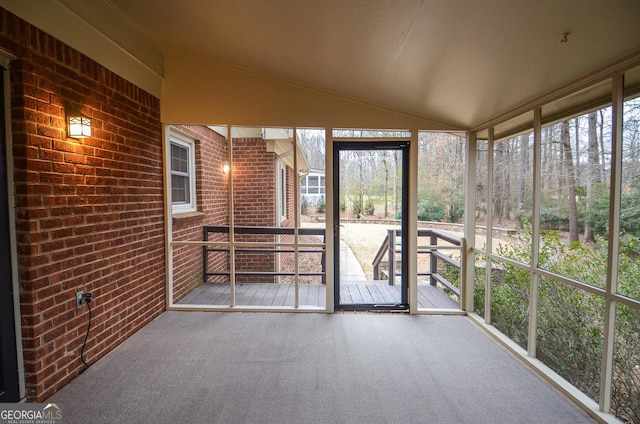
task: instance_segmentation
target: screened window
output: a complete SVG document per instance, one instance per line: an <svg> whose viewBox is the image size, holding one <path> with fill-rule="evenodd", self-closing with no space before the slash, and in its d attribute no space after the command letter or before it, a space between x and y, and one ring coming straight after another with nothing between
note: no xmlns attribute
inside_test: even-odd
<svg viewBox="0 0 640 424"><path fill-rule="evenodd" d="M179 137L172 135L170 143L171 183L171 194L172 208L173 212L192 211L196 209L195 204L195 183L194 170L195 166L193 141L183 137Z"/></svg>
<svg viewBox="0 0 640 424"><path fill-rule="evenodd" d="M302 194L325 194L325 176L311 175L303 178L301 185Z"/></svg>

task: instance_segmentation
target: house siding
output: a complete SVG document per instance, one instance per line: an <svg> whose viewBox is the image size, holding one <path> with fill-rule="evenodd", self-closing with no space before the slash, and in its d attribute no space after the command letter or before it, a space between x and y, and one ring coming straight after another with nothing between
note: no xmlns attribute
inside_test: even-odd
<svg viewBox="0 0 640 424"><path fill-rule="evenodd" d="M84 370L80 356L88 321L87 307L76 309L74 293L80 289L94 294L92 327L85 350L87 362L95 362L161 313L165 307L165 256L161 125L159 100L66 45L0 8L0 48L18 57L11 64L11 122L14 163L16 233L21 322L27 400L43 401ZM66 133L66 118L71 111L78 111L92 119L92 138L78 140L68 139Z"/></svg>

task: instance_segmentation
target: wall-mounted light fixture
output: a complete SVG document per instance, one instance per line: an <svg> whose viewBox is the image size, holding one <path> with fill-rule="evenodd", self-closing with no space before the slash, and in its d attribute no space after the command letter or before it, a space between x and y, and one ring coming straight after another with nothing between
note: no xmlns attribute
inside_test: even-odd
<svg viewBox="0 0 640 424"><path fill-rule="evenodd" d="M76 138L86 138L91 137L91 122L90 118L80 115L71 115L68 119L68 133L69 137Z"/></svg>
<svg viewBox="0 0 640 424"><path fill-rule="evenodd" d="M228 175L230 169L229 164L227 161L223 161L223 167L222 169L224 174L227 175Z"/></svg>

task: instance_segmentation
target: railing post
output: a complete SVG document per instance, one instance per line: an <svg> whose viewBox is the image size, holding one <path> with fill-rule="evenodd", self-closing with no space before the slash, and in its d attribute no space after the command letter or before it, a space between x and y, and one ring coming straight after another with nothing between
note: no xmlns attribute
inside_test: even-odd
<svg viewBox="0 0 640 424"><path fill-rule="evenodd" d="M204 283L207 282L208 262L208 246L203 246L203 262L202 260L203 266L203 278L202 282ZM203 239L204 241L208 241L208 229L205 225L203 228Z"/></svg>
<svg viewBox="0 0 640 424"><path fill-rule="evenodd" d="M326 230L323 234L323 243L325 244L325 248L324 248L322 253L321 254L321 269L322 273L321 280L321 284L326 285Z"/></svg>
<svg viewBox="0 0 640 424"><path fill-rule="evenodd" d="M437 264L438 266L438 257L434 254L435 250L431 250L430 257L430 285L435 286L437 285L437 281L434 275L438 273ZM437 246L438 242L438 235L431 231L430 236L430 246Z"/></svg>
<svg viewBox="0 0 640 424"><path fill-rule="evenodd" d="M388 230L388 285L394 285L395 283L395 229L391 229L393 230Z"/></svg>

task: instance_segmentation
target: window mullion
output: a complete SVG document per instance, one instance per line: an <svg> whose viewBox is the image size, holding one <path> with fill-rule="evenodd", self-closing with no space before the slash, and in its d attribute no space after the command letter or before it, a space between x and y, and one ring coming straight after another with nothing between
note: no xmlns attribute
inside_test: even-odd
<svg viewBox="0 0 640 424"><path fill-rule="evenodd" d="M531 228L532 232L531 241L531 260L530 265L532 271L530 277L529 312L528 343L528 356L536 358L537 342L538 296L538 285L539 275L536 271L539 264L540 241L541 179L542 141L541 137L542 127L542 109L537 107L534 111L533 133L534 137L533 148L534 155L533 178L533 191L532 196L533 210Z"/></svg>
<svg viewBox="0 0 640 424"><path fill-rule="evenodd" d="M494 170L493 171L494 161L494 127L488 129L487 152L487 191L486 236L486 249L489 253L493 252L493 208L488 207L493 198ZM491 324L491 306L492 264L492 259L490 255L485 255L485 269L486 273L485 280L485 320L486 324Z"/></svg>
<svg viewBox="0 0 640 424"><path fill-rule="evenodd" d="M624 75L619 75L613 78L612 95L612 136L610 202L609 211L609 233L608 248L607 281L605 303L603 353L601 375L599 408L602 412L610 413L611 403L612 382L615 336L616 306L614 296L617 292L620 224L620 203L622 179L622 167L623 159L622 155L623 141L622 137L623 125L624 81Z"/></svg>

